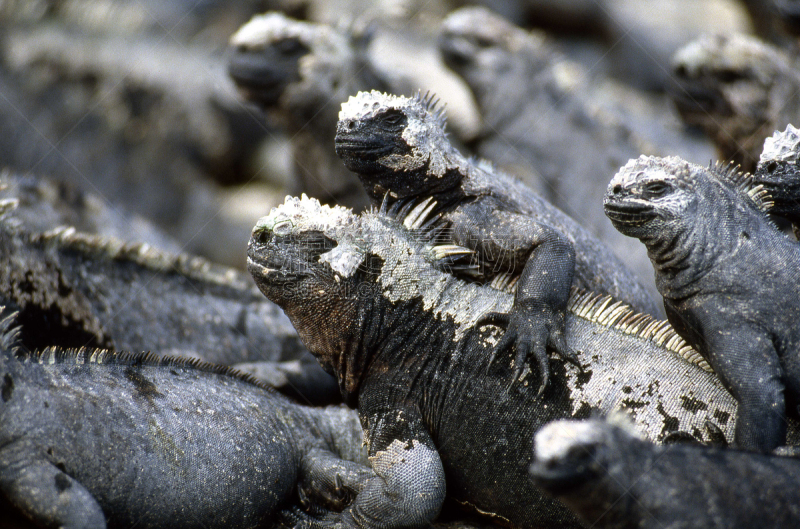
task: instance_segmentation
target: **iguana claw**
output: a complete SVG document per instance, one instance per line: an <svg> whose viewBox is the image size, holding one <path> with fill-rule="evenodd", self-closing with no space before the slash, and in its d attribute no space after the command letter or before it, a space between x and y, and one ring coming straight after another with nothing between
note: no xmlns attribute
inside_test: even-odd
<svg viewBox="0 0 800 529"><path fill-rule="evenodd" d="M518 381L529 357L533 355L541 375L541 381L537 395L541 395L548 385L550 372L547 351L547 346L553 350L565 360L580 368L580 364L577 356L566 344L563 326L563 318L552 317L538 318L531 318L532 310L514 310L510 313L489 312L476 321L476 326L491 324L505 329L505 333L497 344L492 350L487 368L487 372L500 353L513 346L515 350L514 372L511 382L512 386ZM543 324L534 324L542 321L546 322Z"/></svg>

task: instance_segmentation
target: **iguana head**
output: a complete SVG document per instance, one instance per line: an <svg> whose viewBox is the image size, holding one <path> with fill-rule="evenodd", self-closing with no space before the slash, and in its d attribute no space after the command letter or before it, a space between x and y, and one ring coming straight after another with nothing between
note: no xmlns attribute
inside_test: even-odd
<svg viewBox="0 0 800 529"><path fill-rule="evenodd" d="M629 443L641 439L628 418L620 419L615 413L607 421L596 419L582 421L572 420L560 420L549 423L537 432L534 439L534 458L529 470L533 483L556 496L569 493L592 480L604 478L608 473L608 465L614 463L620 452L628 448Z"/></svg>
<svg viewBox="0 0 800 529"><path fill-rule="evenodd" d="M283 107L302 114L299 118L320 118L318 110L334 101L334 107L355 89L359 89L358 83L366 77L364 71L370 71L361 59L361 50L366 47L367 39L354 34L347 34L326 25L298 21L276 12L254 16L230 38L231 51L229 73L245 97L265 108Z"/></svg>
<svg viewBox="0 0 800 529"><path fill-rule="evenodd" d="M547 66L551 54L543 37L536 33L527 33L484 7L467 7L452 12L443 21L438 44L445 64L465 80L474 94L484 114L494 114L494 105L502 105L502 99L518 99L511 92L519 92L521 86L509 81L516 79L521 83L528 83L531 77Z"/></svg>
<svg viewBox="0 0 800 529"><path fill-rule="evenodd" d="M456 186L462 177L449 169L456 168L460 156L450 144L445 133L445 121L442 111L436 109L437 102L426 96L403 97L373 91L357 93L341 106L335 139L335 150L348 168L359 175L368 193L379 199L390 190L394 198L429 194Z"/></svg>
<svg viewBox="0 0 800 529"><path fill-rule="evenodd" d="M697 206L696 184L694 174L696 168L677 157L661 158L642 156L635 160L630 160L611 180L604 201L605 212L617 230L626 235L643 239L651 239L668 232L672 234L686 230L693 221L692 213Z"/></svg>
<svg viewBox="0 0 800 529"><path fill-rule="evenodd" d="M419 230L431 209L430 201L424 201L397 219L383 212L365 212L359 217L346 208L322 206L316 199L288 197L283 205L275 208L254 227L248 247L248 268L260 290L286 312L306 345L325 368L337 376L344 395L351 395L358 390L361 374L377 344L386 342L393 332L406 337L409 319L450 320L450 327L439 329L452 340L459 338L488 310L507 310L513 300L511 294L494 289L488 294L476 284L463 282L438 268L444 262L456 268L452 261L472 252L452 245L437 246L424 241L415 230ZM414 317L415 311L427 311L427 315Z"/></svg>
<svg viewBox="0 0 800 529"><path fill-rule="evenodd" d="M625 235L638 238L647 246L649 255L657 270L693 270L699 274L713 267L716 259L727 254L742 240L749 239L748 233L770 224L765 214L773 205L764 188L753 183L751 175L742 172L738 166L718 164L706 167L687 162L678 157L663 158L643 156L628 162L610 181L604 201L604 209L615 228ZM689 267L684 259L693 259L697 266ZM695 272L687 271L686 278Z"/></svg>
<svg viewBox="0 0 800 529"><path fill-rule="evenodd" d="M784 54L753 37L739 34L721 36L705 36L687 45L676 53L672 61L673 74L677 82L672 88L670 94L680 115L686 123L700 126L715 142L720 150L720 159L739 161L748 172L753 170L764 137L777 127L785 104L794 99L797 87L790 60Z"/></svg>
<svg viewBox="0 0 800 529"><path fill-rule="evenodd" d="M798 164L800 160L800 130L789 124L785 131L777 131L770 137L765 140L763 150L753 178L755 183L762 186L772 197L775 204L772 212L778 214L790 214L800 209L800 168Z"/></svg>

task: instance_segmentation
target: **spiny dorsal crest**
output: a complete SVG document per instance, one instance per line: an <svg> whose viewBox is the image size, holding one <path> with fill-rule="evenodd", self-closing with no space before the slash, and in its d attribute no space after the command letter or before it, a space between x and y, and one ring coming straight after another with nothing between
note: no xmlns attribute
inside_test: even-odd
<svg viewBox="0 0 800 529"><path fill-rule="evenodd" d="M368 120L382 113L392 109L401 111L408 117L410 122L415 118L419 123L439 128L443 134L446 126L446 119L444 115L444 106L437 108L439 100L429 92L423 96L420 92L411 97L399 96L385 93L375 90L368 92L358 92L355 96L351 96L342 106L339 115L339 121L352 120L357 121Z"/></svg>
<svg viewBox="0 0 800 529"><path fill-rule="evenodd" d="M161 356L151 352L132 353L91 348L67 349L56 347L48 347L43 350L26 353L24 361L46 365L62 364L81 365L88 365L92 364L139 367L143 366L187 368L206 373L234 378L258 387L268 392L275 393L273 388L259 381L252 376L227 366L215 364L193 358L177 357L165 355Z"/></svg>
<svg viewBox="0 0 800 529"><path fill-rule="evenodd" d="M770 162L782 162L796 165L800 156L800 130L789 124L785 131L775 131L771 137L766 138L760 160L759 165L767 164Z"/></svg>
<svg viewBox="0 0 800 529"><path fill-rule="evenodd" d="M32 240L65 249L77 251L85 255L92 255L104 260L131 262L146 269L158 272L176 272L188 278L195 278L205 282L241 288L250 288L251 282L238 271L212 263L203 258L187 254L174 254L161 251L145 243L127 243L116 238L80 232L71 226L63 226L33 236Z"/></svg>
<svg viewBox="0 0 800 529"><path fill-rule="evenodd" d="M719 181L733 188L737 189L752 201L755 206L762 211L767 212L774 206L771 195L762 185L755 183L753 175L743 172L740 165L736 165L733 161L726 164L721 162L709 163L708 171Z"/></svg>
<svg viewBox="0 0 800 529"><path fill-rule="evenodd" d="M696 365L709 372L713 372L710 366L672 327L667 320L658 320L649 315L636 312L633 308L621 301L614 300L611 296L579 291L573 288L568 305L569 311L584 319L641 339L648 340L676 354L685 360Z"/></svg>
<svg viewBox="0 0 800 529"><path fill-rule="evenodd" d="M691 164L678 157L669 157L663 158L642 155L638 158L629 160L627 164L620 169L611 181L610 186L619 185L623 187L648 179L671 180L675 181L679 187L693 188L694 182L694 176Z"/></svg>

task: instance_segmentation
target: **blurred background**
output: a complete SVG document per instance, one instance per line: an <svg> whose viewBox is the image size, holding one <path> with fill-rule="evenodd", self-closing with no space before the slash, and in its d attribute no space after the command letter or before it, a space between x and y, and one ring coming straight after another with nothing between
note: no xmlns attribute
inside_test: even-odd
<svg viewBox="0 0 800 529"><path fill-rule="evenodd" d="M705 34L751 34L791 62L795 53L792 2L765 0L536 0L470 2L454 0L325 1L321 0L0 0L0 165L6 193L34 193L64 209L60 217L39 219L42 224L75 222L70 209L91 210L95 220L87 229L133 241L143 240L160 249L198 254L225 265L243 268L246 243L254 222L288 193L307 192L323 201L362 208L367 202L356 181L344 174L334 155L332 130L340 104L356 91L374 88L407 94L431 91L446 105L450 138L464 153L485 156L525 180L588 226L600 222L569 200L581 178L561 188L552 176L580 157L590 166L606 164L594 185L601 193L617 168L637 154L678 155L703 165L720 154L707 127L677 110L675 93L687 95L688 66L676 67L675 52ZM692 102L715 105L710 93L693 92ZM255 15L271 11L280 13L240 30ZM587 138L572 141L574 130L588 132ZM580 144L608 135L597 147ZM519 117L527 127L505 127ZM608 154L609 160L599 160L592 147ZM463 10L476 5L492 11Z"/></svg>

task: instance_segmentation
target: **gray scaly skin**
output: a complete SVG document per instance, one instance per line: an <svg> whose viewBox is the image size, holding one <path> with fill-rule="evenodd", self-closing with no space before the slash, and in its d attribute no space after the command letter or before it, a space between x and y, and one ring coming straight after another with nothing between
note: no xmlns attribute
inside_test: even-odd
<svg viewBox="0 0 800 529"><path fill-rule="evenodd" d="M773 203L769 213L784 217L792 223L796 235L800 234L800 170L797 165L800 158L800 131L790 124L784 131L777 131L765 140L763 149L755 172L753 176L753 184L762 186L770 196Z"/></svg>
<svg viewBox="0 0 800 529"><path fill-rule="evenodd" d="M356 414L343 407L309 408L298 405L244 375L223 367L185 359L93 349L74 350L48 349L36 354L20 351L18 329L13 329L13 314L1 321L0 385L0 495L38 525L69 528L136 527L255 527L273 519L279 510L290 507L299 486L300 498L332 508L343 507L373 473L364 463L361 431Z"/></svg>
<svg viewBox="0 0 800 529"><path fill-rule="evenodd" d="M800 459L726 449L681 445L656 446L638 436L628 425L598 420L581 421L561 420L545 426L535 436L533 464L530 469L532 480L575 512L587 526L602 529L736 529L765 528L780 529L800 526Z"/></svg>
<svg viewBox="0 0 800 529"><path fill-rule="evenodd" d="M325 25L294 20L280 13L268 13L254 17L230 38L232 50L228 70L244 97L279 119L291 137L296 179L295 192L305 192L332 202L354 207L365 206L367 202L357 178L342 167L330 142L335 133L339 106L351 93L375 88L386 89L387 85L367 58L367 39Z"/></svg>
<svg viewBox="0 0 800 529"><path fill-rule="evenodd" d="M122 242L118 239L83 233L65 226L41 234L29 229L28 194L13 194L9 187L10 197L0 201L6 211L0 222L0 298L20 312L24 344L33 350L50 346L73 347L91 346L134 351L148 350L227 365L237 364L303 402L319 404L336 402L339 398L335 383L320 368L302 344L288 320L275 305L264 299L247 274L186 254L160 252L147 244ZM302 360L301 368L284 372L285 363Z"/></svg>
<svg viewBox="0 0 800 529"><path fill-rule="evenodd" d="M765 138L774 131L800 118L800 75L795 64L786 53L751 36L733 34L721 36L705 36L687 45L676 53L672 61L673 76L676 82L670 94L680 115L687 124L700 126L716 144L720 160L731 161L741 165L745 172L754 172Z"/></svg>
<svg viewBox="0 0 800 529"><path fill-rule="evenodd" d="M387 199L425 199L432 211L440 215L450 241L474 251L482 274L489 280L503 272L519 277L513 309L508 315L487 314L487 318L508 323L508 329L496 352L513 345L516 351L518 371L529 354L534 356L543 375L541 389L546 386L549 371L545 345L566 358L574 358L564 341L564 313L571 285L602 293L610 293L642 309L655 312L652 302L636 279L610 251L563 213L543 200L529 189L485 164L475 164L465 158L446 140L444 117L428 99L388 95L375 92L361 92L342 105L335 141L336 151L349 169L357 173L374 204L380 204Z"/></svg>
<svg viewBox="0 0 800 529"><path fill-rule="evenodd" d="M483 122L482 133L475 148L477 154L490 160L501 168L519 176L544 198L565 212L611 248L648 288L652 296L657 296L647 256L643 249L618 233L603 215L601 203L608 177L629 159L643 153L660 154L625 123L595 104L599 90L586 80L587 75L557 53L555 47L541 34L524 30L482 8L466 8L451 13L442 23L439 46L444 62L467 83L477 102Z"/></svg>
<svg viewBox="0 0 800 529"><path fill-rule="evenodd" d="M419 207L398 221L377 211L356 216L344 208L322 206L314 199L291 197L256 224L248 249L248 267L263 293L283 308L305 343L326 370L336 375L346 402L358 408L376 475L342 514L322 520L323 524L339 522L378 528L423 526L438 513L445 495L466 508L512 527L575 527L578 523L561 505L543 497L527 478L531 438L538 428L551 420L628 409L634 414L637 428L653 441L687 437L724 442L732 436L735 402L714 376L694 362L700 358L666 323L638 313L611 298L591 294L575 295L569 303L566 320L567 345L578 354L582 370L556 357L551 358L552 376L546 392L538 395L539 375L526 366L518 384L506 383L515 366L509 354L490 365L489 353L504 334L499 327L475 323L488 311L509 311L514 297L508 287L514 279L506 274L487 286L463 280L437 267L458 268L460 249L428 243L420 232L425 217Z"/></svg>
<svg viewBox="0 0 800 529"><path fill-rule="evenodd" d="M739 403L735 440L737 447L769 451L785 442L786 410L793 410L800 396L800 269L800 247L781 233L770 220L766 212L771 205L764 189L753 184L751 177L731 167L714 166L706 168L675 158L640 157L624 166L610 182L605 203L606 214L623 234L640 239L646 246L656 272L656 283L663 297L668 318L679 334L704 356Z"/></svg>

